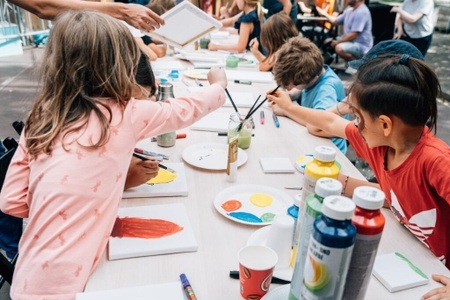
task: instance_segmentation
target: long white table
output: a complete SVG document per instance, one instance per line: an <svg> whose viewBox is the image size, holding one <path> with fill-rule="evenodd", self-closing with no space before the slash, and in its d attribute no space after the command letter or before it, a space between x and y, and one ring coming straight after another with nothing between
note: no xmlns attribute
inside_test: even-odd
<svg viewBox="0 0 450 300"><path fill-rule="evenodd" d="M264 125L259 124L259 112L254 115L256 126L250 147L247 151L249 161L238 170L238 179L236 183L228 183L225 171L208 171L185 164L189 193L187 197L144 198L123 200L122 207L127 207L171 203L184 203L199 246L198 252L143 257L113 261L108 261L105 254L88 281L85 291L105 290L177 281L180 273L186 273L199 299L217 300L226 299L241 299L239 292L239 281L229 278L229 271L238 269L237 252L245 244L250 235L260 227L240 224L226 218L216 211L213 204L216 194L226 188L236 184L259 184L269 186L283 190L283 186L301 186L303 179L301 173L289 174L264 174L259 163L260 157L287 157L293 162L301 155L313 152L314 147L321 145L335 146L327 139L315 137L307 133L306 128L284 117L279 117L281 128L276 128L271 117L271 111L265 107L266 121ZM390 211L383 209L386 219L386 225L378 253L401 252L429 276L434 272L450 276L450 272L435 258L433 254L396 221ZM154 143L146 142L142 143L147 149L168 154L171 162L183 162L181 154L186 147L200 142L213 142L226 143L226 137L219 137L217 133L184 129L177 132L187 132L187 138L178 140L173 148L160 148ZM366 299L417 299L426 292L439 285L431 280L428 285L394 293L390 293L372 276ZM276 84L261 84L243 85L230 82L228 88L230 92L237 91L253 92L256 98L259 93L263 95ZM360 179L365 179L346 157L338 150L337 159L342 165L341 172ZM175 96L186 93L186 85L181 80L176 82ZM230 113L234 110L230 107L218 110ZM298 191L284 190L288 194L295 195ZM272 284L271 290L279 286Z"/></svg>

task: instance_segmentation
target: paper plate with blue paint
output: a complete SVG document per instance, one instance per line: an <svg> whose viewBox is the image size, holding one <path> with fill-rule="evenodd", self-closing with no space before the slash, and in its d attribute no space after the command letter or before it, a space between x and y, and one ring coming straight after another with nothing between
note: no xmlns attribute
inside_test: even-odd
<svg viewBox="0 0 450 300"><path fill-rule="evenodd" d="M281 214L286 214L287 208L292 205L293 201L292 197L281 190L267 186L252 184L246 184L244 185L236 185L221 191L215 198L214 205L218 212L227 218L236 222L249 225L262 226L271 224L274 217Z"/></svg>

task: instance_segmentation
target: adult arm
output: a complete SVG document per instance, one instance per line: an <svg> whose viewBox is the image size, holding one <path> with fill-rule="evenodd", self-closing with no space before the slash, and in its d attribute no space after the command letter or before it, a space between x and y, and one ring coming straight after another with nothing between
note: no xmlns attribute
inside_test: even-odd
<svg viewBox="0 0 450 300"><path fill-rule="evenodd" d="M162 18L148 8L144 6L136 4L110 3L73 0L9 0L9 2L35 14L43 19L54 19L60 12L68 10L93 10L107 14L115 18L123 20L134 27L146 31L152 31L165 23Z"/></svg>
<svg viewBox="0 0 450 300"><path fill-rule="evenodd" d="M403 22L410 23L414 23L418 21L419 19L423 17L424 13L417 11L413 14L411 14L405 11L400 7L396 6L394 6L391 10L392 13L397 13L397 15L401 18Z"/></svg>
<svg viewBox="0 0 450 300"><path fill-rule="evenodd" d="M282 4L283 8L282 10L285 14L289 16L292 8L292 4L290 0L277 0L278 2Z"/></svg>
<svg viewBox="0 0 450 300"><path fill-rule="evenodd" d="M339 24L340 23L338 17L328 14L327 10L320 7L316 7L316 8L320 15L321 15L327 18L330 23L335 26Z"/></svg>
<svg viewBox="0 0 450 300"><path fill-rule="evenodd" d="M397 29L393 37L393 39L399 39L403 36L405 35L403 29L403 22L399 15L397 13L395 22L396 28Z"/></svg>

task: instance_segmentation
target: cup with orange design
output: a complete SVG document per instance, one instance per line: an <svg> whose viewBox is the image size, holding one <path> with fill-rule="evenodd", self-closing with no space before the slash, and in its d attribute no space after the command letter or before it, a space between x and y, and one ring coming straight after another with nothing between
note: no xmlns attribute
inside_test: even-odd
<svg viewBox="0 0 450 300"><path fill-rule="evenodd" d="M250 300L261 299L269 290L274 268L278 261L278 257L275 251L268 247L261 245L249 245L251 246L246 246L239 250L238 256L239 266L240 294L241 293L242 298Z"/></svg>

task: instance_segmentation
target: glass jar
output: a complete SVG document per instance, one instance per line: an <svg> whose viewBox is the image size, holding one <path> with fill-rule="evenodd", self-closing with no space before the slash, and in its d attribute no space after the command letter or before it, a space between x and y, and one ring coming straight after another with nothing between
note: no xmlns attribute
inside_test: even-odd
<svg viewBox="0 0 450 300"><path fill-rule="evenodd" d="M239 58L233 54L231 54L227 56L226 61L226 68L237 68L238 66Z"/></svg>
<svg viewBox="0 0 450 300"><path fill-rule="evenodd" d="M157 139L157 145L161 147L171 147L175 145L176 137L176 133L177 132L174 131L166 133L157 136L156 141ZM157 101L163 101L163 102L168 98L174 98L173 89L173 85L169 83L162 83L158 86L158 90Z"/></svg>
<svg viewBox="0 0 450 300"><path fill-rule="evenodd" d="M248 149L250 146L252 134L253 126L254 125L252 117L244 121L245 115L234 113L230 114L230 119L228 127L228 141L233 137L239 134L238 139L238 147L242 149Z"/></svg>

